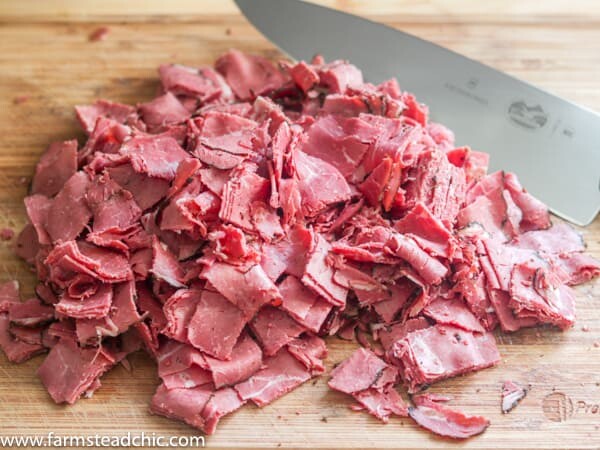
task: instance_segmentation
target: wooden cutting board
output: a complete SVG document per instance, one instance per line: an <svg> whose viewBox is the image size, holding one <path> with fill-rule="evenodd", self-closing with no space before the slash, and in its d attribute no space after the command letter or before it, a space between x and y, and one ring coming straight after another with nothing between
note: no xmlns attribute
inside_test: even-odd
<svg viewBox="0 0 600 450"><path fill-rule="evenodd" d="M131 103L149 100L157 89L156 66L167 61L191 65L210 64L221 52L233 47L277 57L276 50L243 19L231 1L172 0L87 2L79 0L52 1L6 0L0 3L0 227L22 228L25 217L22 202L35 162L49 141L83 136L76 123L71 107L101 97ZM436 385L430 390L453 396L452 404L470 413L487 415L493 423L484 435L456 445L468 448L600 448L600 348L593 344L600 342L600 281L578 288L578 322L572 330L536 329L498 336L503 361L498 367ZM365 15L446 46L525 79L582 104L600 111L600 3L594 0L580 1L497 0L482 2L463 0L355 2L338 0L326 4ZM142 354L131 357L131 373L119 366L102 378L102 388L91 398L70 407L53 405L34 374L41 357L18 366L11 364L0 354L0 435L95 434L156 433L162 435L192 435L196 431L182 424L147 414L147 406L158 380L152 362ZM314 448L444 448L452 444L419 429L408 419L393 419L385 426L367 415L349 411L350 398L327 389L325 375L261 410L250 406L223 420L216 435L207 438L207 447L234 448L291 447ZM0 280L20 279L25 295L31 295L34 279L28 268L11 255L9 242L0 244ZM532 385L530 395L509 415L500 414L500 387L505 379ZM331 339L328 368L351 353L356 345ZM600 219L583 230L591 254L600 257ZM111 30L105 41L90 42L87 35L105 24ZM28 97L23 103L13 102L19 95Z"/></svg>

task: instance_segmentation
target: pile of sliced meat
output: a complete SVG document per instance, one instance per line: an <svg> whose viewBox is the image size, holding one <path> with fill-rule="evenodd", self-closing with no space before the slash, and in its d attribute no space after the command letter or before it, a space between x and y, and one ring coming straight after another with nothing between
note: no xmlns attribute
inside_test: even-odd
<svg viewBox="0 0 600 450"><path fill-rule="evenodd" d="M3 284L0 294L0 346L11 361L22 362L40 353L47 353L37 373L55 403L73 403L99 389L101 376L136 350L145 350L156 362L161 381L151 402L151 412L184 421L210 435L222 417L251 402L261 408L323 372L327 335L357 341L361 347L332 371L329 386L354 398L355 406L386 422L391 415L406 416L441 435L463 438L482 432L489 424L485 418L468 416L445 405L446 398L418 392L435 382L498 364L500 357L492 331L498 328L505 332L546 324L567 330L575 321L575 295L570 286L588 281L600 272L600 263L585 254L581 236L565 224L552 225L546 206L526 192L512 173L487 173L488 154L454 146L451 131L428 120L428 109L392 80L376 85L364 82L360 70L345 61L273 62L231 50L210 67L161 66L158 97L134 107L103 100L75 109L87 137L82 145L75 140L52 143L40 158L25 205L29 222L18 237L17 254L34 267L39 280L35 297L21 302L16 281ZM411 394L413 406L408 407L397 389L401 386Z"/></svg>

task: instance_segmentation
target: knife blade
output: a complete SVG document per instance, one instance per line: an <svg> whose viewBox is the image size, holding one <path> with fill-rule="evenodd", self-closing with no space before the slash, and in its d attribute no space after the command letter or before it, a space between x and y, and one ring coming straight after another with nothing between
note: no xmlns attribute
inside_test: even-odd
<svg viewBox="0 0 600 450"><path fill-rule="evenodd" d="M241 11L258 30L292 59L308 60L318 53L328 60L347 59L362 70L367 81L377 83L395 76L403 89L415 93L418 99L430 107L432 120L442 123L454 131L457 145L468 145L474 149L491 153L490 170L507 170L516 173L528 191L549 205L552 212L579 225L588 225L600 210L600 115L490 67L432 43L384 25L356 16L299 0L235 0Z"/></svg>

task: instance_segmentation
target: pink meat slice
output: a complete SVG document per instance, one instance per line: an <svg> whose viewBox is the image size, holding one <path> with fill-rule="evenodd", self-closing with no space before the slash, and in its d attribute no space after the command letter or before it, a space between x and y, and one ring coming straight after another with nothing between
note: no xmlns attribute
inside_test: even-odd
<svg viewBox="0 0 600 450"><path fill-rule="evenodd" d="M151 400L150 411L154 414L162 415L166 417L183 421L193 427L203 429L204 427L204 420L201 413L213 394L213 387L209 384L192 388L182 388L168 389L164 384L160 384Z"/></svg>
<svg viewBox="0 0 600 450"><path fill-rule="evenodd" d="M575 319L575 295L573 290L560 282L557 276L543 267L532 265L526 263L517 265L513 268L510 289L511 298L509 304L517 317L531 317L542 323L549 323L564 329L571 327Z"/></svg>
<svg viewBox="0 0 600 450"><path fill-rule="evenodd" d="M10 321L7 313L0 312L0 348L5 354L8 360L14 363L21 363L28 360L36 355L44 352L45 350L44 346L40 344L27 342L17 338L11 333L10 326Z"/></svg>
<svg viewBox="0 0 600 450"><path fill-rule="evenodd" d="M195 312L203 291L196 289L180 289L174 293L168 298L163 307L163 311L165 315L166 325L162 332L165 335L180 342L188 342L188 328L191 320Z"/></svg>
<svg viewBox="0 0 600 450"><path fill-rule="evenodd" d="M152 265L149 270L155 277L166 282L172 286L178 288L184 287L183 281L184 273L179 263L173 254L155 237L152 242Z"/></svg>
<svg viewBox="0 0 600 450"><path fill-rule="evenodd" d="M218 359L229 360L236 343L246 323L245 317L243 312L219 293L203 291L194 313L189 322L188 329L188 339L193 346Z"/></svg>
<svg viewBox="0 0 600 450"><path fill-rule="evenodd" d="M442 256L449 259L453 254L454 247L457 245L451 233L441 221L433 215L425 205L418 203L401 219L394 224L394 228L400 233L410 235L422 249L435 256Z"/></svg>
<svg viewBox="0 0 600 450"><path fill-rule="evenodd" d="M287 346L287 350L310 371L312 375L323 373L325 369L322 359L327 356L327 349L325 341L319 337L311 334L305 334L300 337L289 342Z"/></svg>
<svg viewBox="0 0 600 450"><path fill-rule="evenodd" d="M386 324L393 321L398 314L418 293L418 287L413 282L406 278L402 278L392 285L388 287L389 291L388 297L383 300L373 304L373 308Z"/></svg>
<svg viewBox="0 0 600 450"><path fill-rule="evenodd" d="M346 178L351 177L362 161L368 149L370 143L375 140L378 134L377 128L358 118L348 118L333 114L321 117L309 128L307 139L301 150L309 155L320 159L332 165Z"/></svg>
<svg viewBox="0 0 600 450"><path fill-rule="evenodd" d="M308 155L301 151L297 150L294 154L294 161L297 178L298 188L302 198L302 209L305 215L312 216L320 212L328 206L332 204L346 201L350 199L352 193L350 188L343 176L335 167L324 161L315 157Z"/></svg>
<svg viewBox="0 0 600 450"><path fill-rule="evenodd" d="M328 383L330 388L349 394L363 391L373 386L381 375L384 369L388 367L387 363L379 358L369 350L361 348L354 352L351 356L336 367L331 373L331 377Z"/></svg>
<svg viewBox="0 0 600 450"><path fill-rule="evenodd" d="M261 309L249 324L254 334L261 344L266 356L271 356L278 352L281 348L305 331L305 328L290 317L287 313L280 309L267 305Z"/></svg>
<svg viewBox="0 0 600 450"><path fill-rule="evenodd" d="M72 339L61 339L52 349L38 370L37 373L53 400L57 403L67 403L72 404L89 389L99 386L98 379L115 364L115 360L103 347L86 349L81 349Z"/></svg>
<svg viewBox="0 0 600 450"><path fill-rule="evenodd" d="M261 56L244 54L236 50L230 50L216 61L215 66L216 70L223 76L239 100L250 100L257 96L279 88L285 81L284 75L268 60Z"/></svg>
<svg viewBox="0 0 600 450"><path fill-rule="evenodd" d="M429 303L423 310L423 314L440 324L455 326L467 331L483 333L486 331L479 321L467 307L463 301L457 298L446 299L440 297Z"/></svg>
<svg viewBox="0 0 600 450"><path fill-rule="evenodd" d="M359 408L353 407L353 409L359 410L364 408L368 412L386 424L392 415L403 417L408 416L408 407L398 392L392 386L385 389L381 390L370 388L353 394L354 399L357 400L360 406Z"/></svg>
<svg viewBox="0 0 600 450"><path fill-rule="evenodd" d="M98 233L111 229L124 229L136 223L140 219L142 212L133 198L131 193L123 189L115 182L109 178L105 177L96 177L88 187L86 195L87 204L91 211L93 216L93 232Z"/></svg>
<svg viewBox="0 0 600 450"><path fill-rule="evenodd" d="M165 94L156 98L149 102L141 104L138 107L141 117L151 132L161 131L170 125L183 122L189 118L191 114L177 98L170 91Z"/></svg>
<svg viewBox="0 0 600 450"><path fill-rule="evenodd" d="M273 356L265 358L264 363L264 368L257 372L245 381L233 386L243 401L249 400L261 407L265 406L291 391L310 379L311 375L310 371L285 348Z"/></svg>
<svg viewBox="0 0 600 450"><path fill-rule="evenodd" d="M333 278L334 274L334 268L328 263L327 259L331 246L321 234L315 234L313 239L312 248L307 261L301 280L303 284L310 288L334 306L342 306L346 304L347 289L334 282Z"/></svg>
<svg viewBox="0 0 600 450"><path fill-rule="evenodd" d="M254 265L247 269L239 268L229 264L215 262L202 272L202 276L212 284L218 292L243 312L248 319L254 316L257 311L266 303L281 304L281 295L276 286L267 276L260 265Z"/></svg>
<svg viewBox="0 0 600 450"><path fill-rule="evenodd" d="M496 346L495 339L491 333L475 334L449 325L436 325L431 327L411 332L395 343L392 347L393 356L401 362L403 367L403 375L408 385L409 392L416 392L422 387L443 379L496 365L500 360L500 355Z"/></svg>
<svg viewBox="0 0 600 450"><path fill-rule="evenodd" d="M218 99L223 100L229 100L232 96L231 90L222 77L210 67L193 68L175 64L164 65L159 66L159 71L161 82L163 89L176 95L182 95L196 97L203 102L210 102Z"/></svg>
<svg viewBox="0 0 600 450"><path fill-rule="evenodd" d="M78 319L90 319L95 318L102 319L109 313L113 299L113 287L109 284L102 284L95 293L85 299L71 297L63 295L55 306L56 311L66 316Z"/></svg>
<svg viewBox="0 0 600 450"><path fill-rule="evenodd" d="M183 372L195 367L201 368L206 370L208 367L204 356L201 351L188 344L181 343L173 340L169 340L158 348L156 356L158 367L158 375L162 378L179 373Z"/></svg>
<svg viewBox="0 0 600 450"><path fill-rule="evenodd" d="M250 205L256 201L266 201L269 187L269 181L243 167L234 174L224 186L221 207L219 214L220 219L238 226L246 230L252 231L254 227L251 220L251 216Z"/></svg>
<svg viewBox="0 0 600 450"><path fill-rule="evenodd" d="M301 278L304 272L307 261L307 256L312 246L312 235L310 231L302 227L293 227L287 231L284 237L276 242L263 244L262 251L261 267L272 280L276 280L284 273L292 275L296 277Z"/></svg>
<svg viewBox="0 0 600 450"><path fill-rule="evenodd" d="M179 163L189 157L188 153L180 146L174 138L167 136L159 136L157 137L135 137L127 141L120 149L120 154L129 158L131 166L136 172L145 174L149 176L167 180L170 181L175 177Z"/></svg>
<svg viewBox="0 0 600 450"><path fill-rule="evenodd" d="M108 101L110 100L100 99L90 105L79 105L75 106L75 110L77 118L83 129L89 136L92 133L98 118L101 117L114 120L119 123L125 123L130 116L135 113L135 108L129 105Z"/></svg>
<svg viewBox="0 0 600 450"><path fill-rule="evenodd" d="M142 210L146 210L154 205L164 198L169 188L169 181L159 178L151 177L143 173L139 173L135 171L131 164L128 163L107 169L110 177L122 187L131 193L136 203Z"/></svg>
<svg viewBox="0 0 600 450"><path fill-rule="evenodd" d="M11 323L22 326L30 327L39 325L54 320L54 307L42 304L40 300L36 298L32 298L21 303L15 303L9 306L8 311L8 316Z"/></svg>
<svg viewBox="0 0 600 450"><path fill-rule="evenodd" d="M281 308L289 314L294 320L307 329L313 332L318 333L330 312L333 307L330 303L324 300L302 284L295 276L291 275L283 280L278 286L280 292L282 297L282 303Z"/></svg>
<svg viewBox="0 0 600 450"><path fill-rule="evenodd" d="M203 430L206 434L210 435L214 433L219 422L222 417L236 411L244 405L245 401L242 400L234 389L230 387L216 390L204 407L201 414L204 424Z"/></svg>
<svg viewBox="0 0 600 450"><path fill-rule="evenodd" d="M90 181L88 175L83 172L76 172L67 180L52 202L52 207L48 209L47 220L45 228L49 236L53 242L60 241L67 241L75 239L84 229L90 220L92 215L85 198Z"/></svg>
<svg viewBox="0 0 600 450"><path fill-rule="evenodd" d="M379 339L385 351L390 350L395 342L399 341L413 331L424 329L431 326L425 317L416 317L418 318L409 319L405 321L392 324L378 332Z"/></svg>
<svg viewBox="0 0 600 450"><path fill-rule="evenodd" d="M247 334L243 334L231 351L230 359L225 361L207 356L205 357L207 366L211 373L213 383L217 389L226 386L231 386L245 380L261 368L262 362L262 351L256 342Z"/></svg>
<svg viewBox="0 0 600 450"><path fill-rule="evenodd" d="M433 401L427 398L422 398L420 401L417 396L415 399L416 406L408 409L409 416L419 425L429 430L438 435L455 439L465 439L483 433L490 424L489 420L481 416L468 416L461 412L442 405L438 402Z"/></svg>
<svg viewBox="0 0 600 450"><path fill-rule="evenodd" d="M36 166L31 189L31 194L41 194L51 198L58 193L67 181L74 175L77 170L77 147L78 145L76 140L72 140L61 142L54 142L45 150Z"/></svg>

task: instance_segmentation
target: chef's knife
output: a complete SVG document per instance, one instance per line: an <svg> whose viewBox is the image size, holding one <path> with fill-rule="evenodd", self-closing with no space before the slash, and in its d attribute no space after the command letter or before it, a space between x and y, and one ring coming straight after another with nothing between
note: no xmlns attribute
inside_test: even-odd
<svg viewBox="0 0 600 450"><path fill-rule="evenodd" d="M429 105L432 119L446 125L455 132L457 145L466 145L491 154L491 170L506 170L515 172L528 190L550 206L554 213L579 225L590 224L600 209L600 115L489 67L434 44L397 30L362 18L298 0L235 0L247 18L280 49L294 59L310 60L316 53L323 55L326 60L347 59L362 70L367 80L376 83L396 76L402 88L415 93L420 101Z"/></svg>

